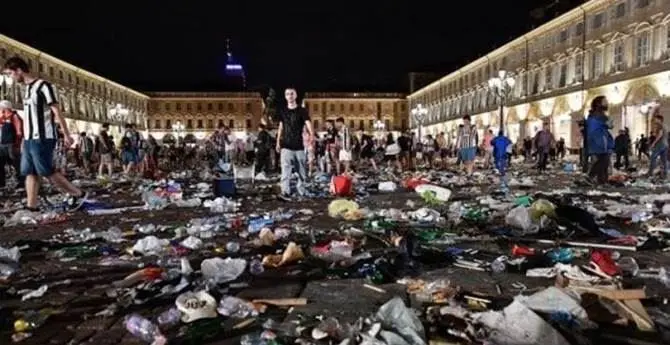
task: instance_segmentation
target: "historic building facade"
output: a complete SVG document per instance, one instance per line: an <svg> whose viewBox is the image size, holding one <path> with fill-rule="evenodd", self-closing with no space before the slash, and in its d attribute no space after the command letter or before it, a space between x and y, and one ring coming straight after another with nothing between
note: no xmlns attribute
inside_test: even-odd
<svg viewBox="0 0 670 345"><path fill-rule="evenodd" d="M413 93L408 98L411 109L421 104L429 110L423 121L424 133L446 132L453 139L462 115L471 115L481 132L487 127L496 131L500 128L499 111L500 101L488 86L488 81L502 70L512 73L515 82L504 102L504 129L513 142L535 133L545 121L549 123L556 137L563 137L568 147L575 148L579 146L578 122L588 113L589 104L595 96L606 95L610 103L609 114L615 130L628 127L634 139L650 130L650 109L659 103L666 120L670 125L670 0L592 0L487 54L483 57ZM410 116L411 128L418 127L417 119Z"/></svg>
<svg viewBox="0 0 670 345"><path fill-rule="evenodd" d="M41 78L49 81L55 86L59 99L60 107L68 122L68 126L72 134L85 131L97 134L102 123L110 122L112 134L118 137L124 123L135 123L141 130L146 128L148 96L84 70L5 36L0 35L0 65L4 63L9 57L19 56L25 59L29 63L32 73ZM18 109L22 109L24 87L3 77L0 81L0 98L10 100Z"/></svg>
<svg viewBox="0 0 670 345"><path fill-rule="evenodd" d="M315 129L322 131L327 120L335 120L339 117L343 117L348 128L370 132L375 131L375 122L383 123L385 131L399 131L403 129L408 129L408 107L405 95L394 93L329 93L307 92L302 103L309 111L311 120Z"/></svg>
<svg viewBox="0 0 670 345"><path fill-rule="evenodd" d="M150 97L148 106L149 116L149 126L151 134L157 139L169 141L181 137L191 141L204 139L220 126L226 126L239 136L249 131L255 131L260 123L263 115L263 101L259 93L249 92L156 92L154 93L147 93Z"/></svg>

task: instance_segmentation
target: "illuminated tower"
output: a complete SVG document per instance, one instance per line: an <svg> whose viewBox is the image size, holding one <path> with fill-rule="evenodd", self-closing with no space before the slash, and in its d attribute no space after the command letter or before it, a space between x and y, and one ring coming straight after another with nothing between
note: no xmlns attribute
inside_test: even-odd
<svg viewBox="0 0 670 345"><path fill-rule="evenodd" d="M228 38L226 41L226 52L227 58L225 66L225 74L226 78L232 81L235 81L235 84L238 84L238 80L242 89L246 89L246 78L244 68L241 64L239 64L234 60L230 46L230 41Z"/></svg>

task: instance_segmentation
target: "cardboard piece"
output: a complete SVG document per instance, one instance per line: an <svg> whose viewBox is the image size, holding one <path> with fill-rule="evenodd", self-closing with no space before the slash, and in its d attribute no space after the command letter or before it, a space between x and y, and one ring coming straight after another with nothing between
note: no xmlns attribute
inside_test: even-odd
<svg viewBox="0 0 670 345"><path fill-rule="evenodd" d="M277 306L301 306L307 304L307 298L282 298L280 299L258 299L252 300L252 303L267 304Z"/></svg>
<svg viewBox="0 0 670 345"><path fill-rule="evenodd" d="M637 289L619 290L603 288L586 287L576 286L569 287L581 293L590 293L613 300L638 300L647 298L646 293L644 289Z"/></svg>

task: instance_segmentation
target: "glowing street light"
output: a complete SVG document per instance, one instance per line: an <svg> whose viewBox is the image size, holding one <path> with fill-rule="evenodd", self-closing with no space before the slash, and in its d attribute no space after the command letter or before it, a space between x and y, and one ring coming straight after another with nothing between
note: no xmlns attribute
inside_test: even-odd
<svg viewBox="0 0 670 345"><path fill-rule="evenodd" d="M178 121L172 125L172 130L177 134L177 138L179 138L181 137L181 133L183 133L185 129L185 126L180 122L182 121Z"/></svg>
<svg viewBox="0 0 670 345"><path fill-rule="evenodd" d="M423 105L419 103L410 112L418 126L418 139L422 141L422 125L428 112L427 108L423 107Z"/></svg>
<svg viewBox="0 0 670 345"><path fill-rule="evenodd" d="M494 93L500 102L500 132L504 134L504 105L509 95L513 89L515 84L515 80L510 73L503 70L498 72L498 76L490 79L488 82L489 90Z"/></svg>
<svg viewBox="0 0 670 345"><path fill-rule="evenodd" d="M386 127L384 122L380 120L374 121L373 128L377 134L377 137L381 137L382 133L384 132L385 128Z"/></svg>

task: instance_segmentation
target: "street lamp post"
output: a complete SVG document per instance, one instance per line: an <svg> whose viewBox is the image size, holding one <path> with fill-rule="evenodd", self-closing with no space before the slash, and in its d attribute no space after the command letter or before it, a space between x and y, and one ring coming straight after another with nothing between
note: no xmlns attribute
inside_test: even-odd
<svg viewBox="0 0 670 345"><path fill-rule="evenodd" d="M500 104L500 133L504 133L504 106L506 102L507 98L513 89L515 83L515 79L511 75L511 74L503 70L498 72L498 76L490 79L488 83L490 89L496 96L499 100Z"/></svg>
<svg viewBox="0 0 670 345"><path fill-rule="evenodd" d="M383 121L379 120L377 120L373 125L373 127L375 131L377 134L378 139L380 139L382 136L383 132L385 129L385 124Z"/></svg>
<svg viewBox="0 0 670 345"><path fill-rule="evenodd" d="M178 121L172 125L172 129L177 135L177 141L179 141L181 137L181 133L183 133L185 129L184 125L180 122L182 121Z"/></svg>
<svg viewBox="0 0 670 345"><path fill-rule="evenodd" d="M0 74L0 97L1 99L5 99L7 94L8 88L12 86L13 84L13 79L10 77L6 75ZM14 102L13 98L11 101Z"/></svg>
<svg viewBox="0 0 670 345"><path fill-rule="evenodd" d="M417 125L418 131L417 130L418 136L419 143L422 139L422 125L425 118L428 112L427 108L423 107L423 105L422 104L418 104L411 110L411 114L416 122L418 126Z"/></svg>

